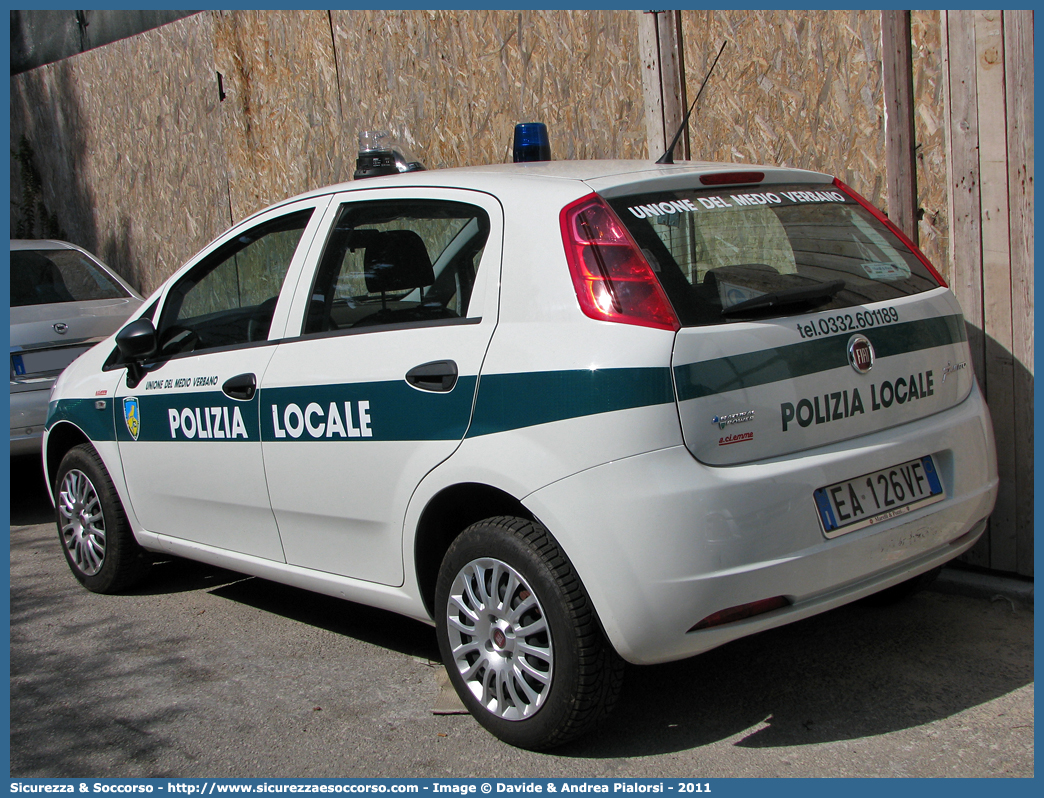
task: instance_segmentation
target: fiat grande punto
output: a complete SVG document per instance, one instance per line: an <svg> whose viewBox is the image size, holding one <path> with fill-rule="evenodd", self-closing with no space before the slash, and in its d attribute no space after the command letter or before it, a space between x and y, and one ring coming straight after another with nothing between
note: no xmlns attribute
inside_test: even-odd
<svg viewBox="0 0 1044 798"><path fill-rule="evenodd" d="M824 174L773 167L604 161L520 164L402 174L333 186L277 204L234 226L178 270L121 331L67 367L52 391L43 448L61 544L73 574L89 591L120 592L146 576L150 558L175 555L400 613L433 624L451 681L473 716L496 736L519 747L548 748L587 732L611 709L624 665L672 661L878 593L909 591L977 542L995 501L997 479L991 421L973 374L964 320L954 296L931 264L887 219L843 183Z"/></svg>

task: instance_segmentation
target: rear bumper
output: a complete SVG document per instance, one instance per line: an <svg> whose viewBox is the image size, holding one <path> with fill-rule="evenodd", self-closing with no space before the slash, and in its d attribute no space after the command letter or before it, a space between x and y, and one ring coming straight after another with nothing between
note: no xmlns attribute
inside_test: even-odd
<svg viewBox="0 0 1044 798"><path fill-rule="evenodd" d="M642 665L688 657L740 637L816 614L898 583L952 559L971 547L981 534L997 494L996 458L988 411L977 387L965 402L945 412L901 427L800 454L741 466L709 467L698 463L683 446L674 447L602 465L553 484L527 497L524 503L556 536L580 574L612 644L626 660ZM946 500L883 523L827 540L822 532L811 494L816 488L926 455L934 455L947 492ZM790 605L757 617L695 632L688 631L706 616L724 609L776 596L785 596Z"/></svg>

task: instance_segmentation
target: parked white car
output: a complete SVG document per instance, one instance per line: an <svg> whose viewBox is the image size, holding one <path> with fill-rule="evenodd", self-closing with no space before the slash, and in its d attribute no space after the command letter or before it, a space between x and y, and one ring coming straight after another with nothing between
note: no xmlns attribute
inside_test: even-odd
<svg viewBox="0 0 1044 798"><path fill-rule="evenodd" d="M150 552L182 556L434 622L445 666L465 705L492 733L514 745L544 749L583 734L610 710L619 689L623 660L640 665L680 659L887 589L907 590L977 542L993 506L998 479L989 415L973 375L961 311L939 274L887 220L842 183L822 174L788 169L697 163L661 166L643 162L552 162L411 173L329 187L276 205L233 227L175 273L122 332L70 365L54 387L44 446L62 545L75 577L94 592L117 592L144 576Z"/></svg>
<svg viewBox="0 0 1044 798"><path fill-rule="evenodd" d="M10 400L11 404L10 455L39 454L51 387L59 372L91 346L117 331L142 302L141 296L94 255L72 243L50 240L10 240Z"/></svg>

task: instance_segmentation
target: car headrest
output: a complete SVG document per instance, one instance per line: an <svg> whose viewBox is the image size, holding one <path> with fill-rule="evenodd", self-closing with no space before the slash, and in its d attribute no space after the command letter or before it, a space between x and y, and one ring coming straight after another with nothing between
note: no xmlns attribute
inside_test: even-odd
<svg viewBox="0 0 1044 798"><path fill-rule="evenodd" d="M417 233L409 230L395 230L378 233L373 240L367 242L364 259L365 279L368 292L373 293L411 289L434 284L434 274L432 265L423 241Z"/></svg>

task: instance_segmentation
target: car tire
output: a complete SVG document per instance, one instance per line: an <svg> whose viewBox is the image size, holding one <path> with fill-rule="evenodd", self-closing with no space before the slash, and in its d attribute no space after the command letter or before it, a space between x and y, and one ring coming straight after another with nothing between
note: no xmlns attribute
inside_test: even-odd
<svg viewBox="0 0 1044 798"><path fill-rule="evenodd" d="M589 598L575 570L546 528L532 520L497 516L471 525L453 541L443 560L436 587L436 628L441 654L454 688L469 711L491 734L512 745L534 751L558 746L586 733L612 710L622 684L624 664L606 639Z"/></svg>
<svg viewBox="0 0 1044 798"><path fill-rule="evenodd" d="M886 607L904 600L926 588L937 578L942 569L942 565L898 584L866 597L863 601L870 606Z"/></svg>
<svg viewBox="0 0 1044 798"><path fill-rule="evenodd" d="M88 444L82 444L70 450L61 461L55 483L56 522L62 549L73 575L88 590L98 593L115 593L137 583L146 573L150 564L148 556L135 540L121 502L108 473L94 448Z"/></svg>

